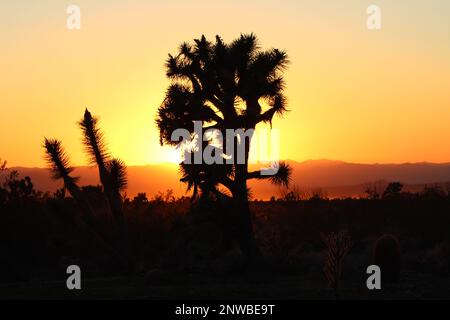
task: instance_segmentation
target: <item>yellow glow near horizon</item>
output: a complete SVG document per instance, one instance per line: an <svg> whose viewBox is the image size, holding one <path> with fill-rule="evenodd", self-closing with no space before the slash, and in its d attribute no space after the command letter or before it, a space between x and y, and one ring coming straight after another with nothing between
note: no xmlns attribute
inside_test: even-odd
<svg viewBox="0 0 450 320"><path fill-rule="evenodd" d="M41 143L44 136L61 139L75 165L86 164L77 123L86 107L99 116L111 153L132 165L178 161L173 152L159 145L159 138L154 119L168 84L164 74L164 63L168 53L175 53L179 44L204 34L212 40L217 33L229 42L242 33L255 32L263 49L273 47L287 50L292 62L286 74L289 112L284 119L274 119L274 127L280 130L280 158L298 160L327 158L355 162L414 162L421 161L450 162L450 42L450 3L446 1L379 1L383 12L382 31L370 32L365 27L367 3L351 0L345 2L330 0L320 4L316 1L287 1L282 5L274 1L217 1L169 2L76 1L82 10L82 28L78 32L65 29L66 5L56 0L46 0L31 4L20 1L0 4L0 107L0 157L7 160L11 166L44 166Z"/></svg>

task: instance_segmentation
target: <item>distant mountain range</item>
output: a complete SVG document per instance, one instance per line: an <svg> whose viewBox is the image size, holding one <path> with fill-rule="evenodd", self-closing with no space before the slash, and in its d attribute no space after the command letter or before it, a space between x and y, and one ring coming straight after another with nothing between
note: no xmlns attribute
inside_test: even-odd
<svg viewBox="0 0 450 320"><path fill-rule="evenodd" d="M381 186L393 181L400 181L405 185L405 189L411 191L418 191L426 185L443 184L450 181L450 163L425 163L383 164L364 164L348 163L340 161L322 160L311 160L303 162L288 161L293 169L293 173L291 182L298 190L308 192L319 188L330 197L347 197L364 196L367 186L375 184ZM131 197L140 192L144 192L151 196L159 192L172 188L176 196L186 195L186 186L179 181L178 168L177 164L158 164L143 166L128 166L128 174L129 186L126 194ZM52 181L48 170L43 168L30 168L17 167L9 169L18 171L21 176L30 176L37 190L53 192L62 186L62 181ZM283 192L280 188L261 181L252 181L250 185L254 198L261 199L269 199L272 195L279 197ZM80 177L80 185L95 185L99 183L96 169L91 167L77 167L74 174Z"/></svg>

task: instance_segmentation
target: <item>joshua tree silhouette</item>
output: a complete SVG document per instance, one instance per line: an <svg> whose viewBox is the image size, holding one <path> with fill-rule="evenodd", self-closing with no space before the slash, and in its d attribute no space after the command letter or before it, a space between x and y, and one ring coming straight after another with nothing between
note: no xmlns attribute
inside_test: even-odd
<svg viewBox="0 0 450 320"><path fill-rule="evenodd" d="M282 115L286 112L286 99L283 93L284 85L283 73L288 63L287 53L277 49L262 51L254 34L240 36L228 45L218 35L214 43L209 41L203 36L199 39L195 39L193 44L182 43L176 56L169 55L166 65L166 76L172 80L162 104L159 108L156 122L159 127L161 144L176 145L177 141L172 141L171 136L173 131L179 128L187 129L194 135L194 121L202 121L202 128L219 130L226 137L226 129L242 129L242 136L231 141L223 139L222 148L213 150L223 155L222 150L228 151L233 141L234 149L243 139L247 139L245 146L245 161L240 163L234 159L232 163L208 165L204 163L200 164L181 164L182 181L188 183L188 189L193 188L195 197L199 188L202 193L210 193L220 196L218 186L223 186L231 193L233 205L229 212L233 227L232 233L239 242L243 254L252 261L259 261L262 257L254 238L248 200L247 179L270 179L272 183L288 185L291 168L284 163L280 163L278 173L274 176L264 176L258 171L249 173L248 160L251 139L243 136L248 130L253 130L260 123L271 123L275 114Z"/></svg>
<svg viewBox="0 0 450 320"><path fill-rule="evenodd" d="M85 150L89 157L92 165L97 165L101 182L112 213L116 220L122 225L124 224L123 209L123 200L120 192L126 188L127 182L126 171L126 167L123 161L115 158L111 159L106 147L103 133L98 126L98 118L92 116L90 112L86 108L83 119L79 121L79 125L83 133L83 142L85 146Z"/></svg>
<svg viewBox="0 0 450 320"><path fill-rule="evenodd" d="M79 206L83 213L85 221L92 225L93 224L94 216L92 209L90 205L82 194L77 182L79 178L71 175L74 169L70 164L69 158L62 145L61 141L54 139L50 139L44 138L43 146L45 150L45 157L48 164L49 168L52 173L52 178L56 180L63 179L65 189L68 190L71 195Z"/></svg>
<svg viewBox="0 0 450 320"><path fill-rule="evenodd" d="M117 258L117 261L127 268L129 263L128 258L129 260L128 252L123 250L122 247L115 248L106 240L107 238L101 231L98 222L95 218L93 209L81 188L77 185L78 177L74 177L70 174L73 172L74 168L70 166L69 158L62 145L61 141L54 139L50 139L44 138L43 146L45 150L45 157L54 180L62 179L64 182L64 188L67 189L80 208L83 214L82 220L77 220L77 222L84 226L99 243L110 253ZM111 160L110 169L111 172L123 170L123 164L117 165ZM124 181L119 179L114 181L120 185ZM122 178L123 172L121 173L112 173Z"/></svg>
<svg viewBox="0 0 450 320"><path fill-rule="evenodd" d="M106 197L112 214L118 223L123 233L124 229L123 204L121 193L127 186L126 167L125 163L119 159L113 158L111 159L109 153L107 152L103 134L98 125L98 119L92 115L86 108L83 119L78 123L83 133L83 141L86 151L90 158L90 163L98 166L100 180L103 186L103 190ZM61 142L57 140L45 138L44 143L47 161L55 179L63 179L65 187L70 193L75 200L79 203L87 217L92 221L92 213L87 202L84 198L80 189L75 182L79 179L70 175L73 170L69 165L69 159L62 146Z"/></svg>

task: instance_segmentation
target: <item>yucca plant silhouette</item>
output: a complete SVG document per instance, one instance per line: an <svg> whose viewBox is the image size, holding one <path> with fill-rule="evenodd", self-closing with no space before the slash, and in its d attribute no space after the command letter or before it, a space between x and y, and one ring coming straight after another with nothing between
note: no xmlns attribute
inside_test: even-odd
<svg viewBox="0 0 450 320"><path fill-rule="evenodd" d="M342 275L343 263L345 257L351 248L352 247L352 243L349 232L342 230L336 233L333 232L329 234L320 234L322 241L326 245L325 258L325 262L323 271L326 279L330 287L334 289L335 293L335 298L338 299L340 298L341 277Z"/></svg>
<svg viewBox="0 0 450 320"><path fill-rule="evenodd" d="M85 220L92 225L93 224L94 216L92 209L90 205L82 194L77 182L79 178L71 175L74 169L70 164L69 158L62 145L60 140L44 138L43 146L45 150L45 158L49 168L52 173L52 178L56 180L63 180L65 189L69 191L70 194L79 206L83 213Z"/></svg>
<svg viewBox="0 0 450 320"><path fill-rule="evenodd" d="M63 180L65 189L67 190L78 205L83 214L82 220L76 220L87 229L92 235L104 248L108 252L117 259L118 264L128 268L129 263L128 258L128 254L120 248L115 248L106 240L107 238L102 232L94 213L92 207L80 188L77 184L78 178L71 175L74 169L70 164L69 158L62 145L61 141L54 139L50 139L44 138L43 146L45 150L45 158L52 173L52 178L56 180ZM112 179L117 183L123 186L123 172L124 165L119 161L110 161L110 169L117 180Z"/></svg>
<svg viewBox="0 0 450 320"><path fill-rule="evenodd" d="M123 161L115 158L111 159L110 155L107 151L103 133L98 125L98 118L92 116L90 112L86 108L83 119L78 122L83 134L83 142L91 164L97 166L99 173L99 177L104 190L105 195L108 201L112 215L118 221L121 226L124 222L123 211L123 202L121 192L125 189L127 184L126 167Z"/></svg>
<svg viewBox="0 0 450 320"><path fill-rule="evenodd" d="M233 232L240 244L241 249L245 256L252 260L261 260L262 256L254 238L252 223L249 207L247 181L251 179L267 179L276 184L288 184L291 169L286 163L280 163L278 173L272 176L262 175L260 171L249 172L248 162L251 138L244 135L261 123L271 124L275 114L282 115L286 112L286 99L283 92L285 87L283 72L288 64L287 53L276 48L265 51L260 50L256 35L243 35L227 45L218 35L213 43L203 36L199 39L195 39L193 44L182 43L176 56L170 55L166 63L166 75L172 82L167 90L165 98L158 111L156 122L160 132L160 144L177 145L178 141L172 141L171 136L175 129L183 128L195 135L193 121L201 121L204 129L214 129L220 131L223 137L222 148L213 151L224 155L223 150L228 155L232 145L236 146L245 140L244 161L238 161L235 157L230 163L209 165L205 163L189 164L185 163L181 164L182 180L188 184L188 188L193 188L195 196L199 191L217 193L220 186L225 187L232 196L233 206L230 210L230 217L233 221ZM226 129L242 130L238 138L226 139Z"/></svg>

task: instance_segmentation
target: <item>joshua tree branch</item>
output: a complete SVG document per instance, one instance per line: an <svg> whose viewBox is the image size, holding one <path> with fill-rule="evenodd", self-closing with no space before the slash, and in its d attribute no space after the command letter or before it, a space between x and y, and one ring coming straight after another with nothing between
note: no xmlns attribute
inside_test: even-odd
<svg viewBox="0 0 450 320"><path fill-rule="evenodd" d="M247 179L267 179L271 177L272 176L266 175L262 175L260 171L252 171L254 172L249 172L247 176Z"/></svg>
<svg viewBox="0 0 450 320"><path fill-rule="evenodd" d="M211 118L219 124L223 123L224 119L223 119L215 113L211 116L213 117Z"/></svg>
<svg viewBox="0 0 450 320"><path fill-rule="evenodd" d="M280 162L273 169L278 169L271 175L264 175L260 172L262 171L257 171L249 172L247 175L247 179L269 179L273 184L278 185L282 185L287 186L289 185L290 177L292 173L292 169L288 164L284 162Z"/></svg>
<svg viewBox="0 0 450 320"><path fill-rule="evenodd" d="M278 110L274 107L273 107L269 109L256 117L256 124L262 122L271 122L273 118L273 117L277 111Z"/></svg>
<svg viewBox="0 0 450 320"><path fill-rule="evenodd" d="M224 178L221 178L219 182L229 190L232 191L234 187L234 182L231 178L227 177L222 177Z"/></svg>

